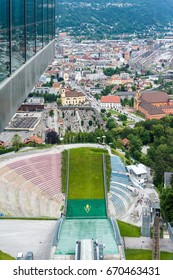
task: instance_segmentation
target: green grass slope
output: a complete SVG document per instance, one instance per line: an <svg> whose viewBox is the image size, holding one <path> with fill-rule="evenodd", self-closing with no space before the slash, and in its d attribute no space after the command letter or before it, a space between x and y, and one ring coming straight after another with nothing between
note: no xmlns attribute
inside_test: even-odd
<svg viewBox="0 0 173 280"><path fill-rule="evenodd" d="M117 220L120 232L122 237L140 237L141 233L141 228L137 226L127 223Z"/></svg>
<svg viewBox="0 0 173 280"><path fill-rule="evenodd" d="M77 148L70 150L70 163L69 180L69 184L68 199L104 199L104 185L103 170L102 155L106 151L101 149L87 148Z"/></svg>
<svg viewBox="0 0 173 280"><path fill-rule="evenodd" d="M150 250L131 249L126 249L125 251L126 259L129 260L152 260L152 251ZM165 252L160 252L160 259L163 260L173 260L173 253Z"/></svg>
<svg viewBox="0 0 173 280"><path fill-rule="evenodd" d="M11 256L7 254L2 251L0 251L0 260L12 260L16 259Z"/></svg>

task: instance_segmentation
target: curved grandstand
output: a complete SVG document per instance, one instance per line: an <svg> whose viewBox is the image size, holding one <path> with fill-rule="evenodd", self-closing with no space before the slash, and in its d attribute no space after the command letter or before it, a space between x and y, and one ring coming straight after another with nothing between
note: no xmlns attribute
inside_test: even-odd
<svg viewBox="0 0 173 280"><path fill-rule="evenodd" d="M64 196L61 191L61 154L59 153L53 154L47 154L36 156L25 156L25 158L20 158L10 159L1 164L0 173L0 211L5 215L15 216L22 217L30 217L45 216L60 217L60 209L64 202Z"/></svg>
<svg viewBox="0 0 173 280"><path fill-rule="evenodd" d="M120 217L122 218L127 212L131 206L135 204L136 199L137 195L137 188L134 187L132 181L131 181L127 171L126 167L118 156L112 155L111 158L111 165L112 171L111 176L110 193L109 197L113 205L115 212L116 218Z"/></svg>

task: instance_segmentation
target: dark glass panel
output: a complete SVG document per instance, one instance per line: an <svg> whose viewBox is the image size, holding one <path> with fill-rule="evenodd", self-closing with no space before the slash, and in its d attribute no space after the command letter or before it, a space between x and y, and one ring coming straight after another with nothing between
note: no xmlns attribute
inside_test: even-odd
<svg viewBox="0 0 173 280"><path fill-rule="evenodd" d="M26 3L26 55L27 59L28 59L34 55L36 51L36 45L35 47L36 39L36 33L35 16L35 0L27 0Z"/></svg>
<svg viewBox="0 0 173 280"><path fill-rule="evenodd" d="M53 38L53 2L52 0L48 0L48 36L50 42Z"/></svg>
<svg viewBox="0 0 173 280"><path fill-rule="evenodd" d="M14 71L25 62L25 37L24 18L24 0L13 0L12 3L12 72Z"/></svg>
<svg viewBox="0 0 173 280"><path fill-rule="evenodd" d="M43 42L44 46L47 44L49 40L48 39L48 0L43 0Z"/></svg>
<svg viewBox="0 0 173 280"><path fill-rule="evenodd" d="M36 31L37 29L36 41L37 51L39 51L43 46L43 0L37 0L36 9L36 20L37 24Z"/></svg>
<svg viewBox="0 0 173 280"><path fill-rule="evenodd" d="M0 13L0 81L1 81L9 75L10 71L10 60L9 41L9 1L7 0L1 0Z"/></svg>

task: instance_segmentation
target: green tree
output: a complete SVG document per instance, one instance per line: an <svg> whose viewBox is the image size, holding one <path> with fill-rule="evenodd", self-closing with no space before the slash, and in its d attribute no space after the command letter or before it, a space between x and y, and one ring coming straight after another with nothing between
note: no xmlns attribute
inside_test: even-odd
<svg viewBox="0 0 173 280"><path fill-rule="evenodd" d="M22 141L21 137L17 134L15 134L12 139L12 144L16 152L17 151L19 150L22 143Z"/></svg>
<svg viewBox="0 0 173 280"><path fill-rule="evenodd" d="M88 126L92 126L93 123L92 120L89 120L88 124L90 125Z"/></svg>
<svg viewBox="0 0 173 280"><path fill-rule="evenodd" d="M127 116L123 114L119 114L118 119L121 121L127 121Z"/></svg>
<svg viewBox="0 0 173 280"><path fill-rule="evenodd" d="M57 101L57 106L61 106L62 104L62 99L61 98L57 98L56 103Z"/></svg>
<svg viewBox="0 0 173 280"><path fill-rule="evenodd" d="M166 221L171 222L173 221L173 208L172 204L173 200L173 188L168 186L164 189L163 189L161 193L160 198L161 211L163 216Z"/></svg>
<svg viewBox="0 0 173 280"><path fill-rule="evenodd" d="M50 110L49 113L50 118L51 117L54 116L54 110Z"/></svg>
<svg viewBox="0 0 173 280"><path fill-rule="evenodd" d="M112 118L108 119L108 120L106 124L106 127L110 130L116 127L116 126L115 122L113 118Z"/></svg>

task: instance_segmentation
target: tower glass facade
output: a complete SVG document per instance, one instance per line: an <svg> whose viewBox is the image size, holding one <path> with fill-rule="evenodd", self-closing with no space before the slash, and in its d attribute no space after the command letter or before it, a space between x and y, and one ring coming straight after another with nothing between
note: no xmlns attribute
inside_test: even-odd
<svg viewBox="0 0 173 280"><path fill-rule="evenodd" d="M15 71L38 52L51 41L53 40L55 32L55 0L1 0L0 17L0 82L11 75Z"/></svg>

